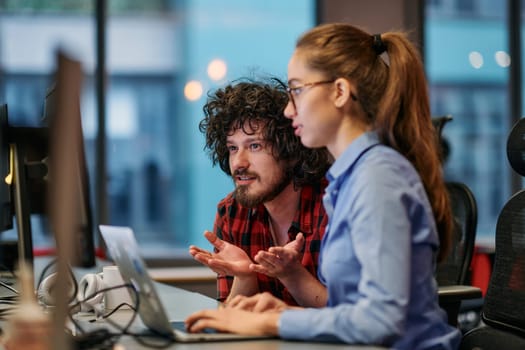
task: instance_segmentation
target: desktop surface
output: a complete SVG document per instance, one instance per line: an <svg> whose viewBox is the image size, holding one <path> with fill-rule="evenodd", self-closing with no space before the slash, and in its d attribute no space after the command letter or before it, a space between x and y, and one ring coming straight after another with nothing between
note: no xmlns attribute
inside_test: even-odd
<svg viewBox="0 0 525 350"><path fill-rule="evenodd" d="M318 350L345 349L349 350L372 349L386 349L381 347L341 344L319 343L289 341L278 339L263 339L261 340L243 340L189 343L174 343L165 349L174 349L183 350L187 349L242 350L248 349L275 350L293 350L314 349ZM191 292L175 287L157 283L157 291L165 307L170 320L175 321L182 321L190 314L202 308L217 308L217 301L198 293ZM126 349L147 349L144 345L139 344L136 340L129 336L125 336L120 339L118 343L124 345ZM123 310L116 313L112 316L112 320L120 324L125 324L132 314L131 310ZM89 322L95 317L90 316L82 323L88 322L93 329L104 325L105 321ZM137 319L131 329L132 332L139 332L144 329L144 325Z"/></svg>
<svg viewBox="0 0 525 350"><path fill-rule="evenodd" d="M319 343L288 341L279 339L264 339L260 340L244 340L188 343L174 343L164 349L184 350L189 349L242 350L246 349L277 350L299 350L307 349L318 350L345 349L349 350L372 349L386 349L381 347L341 344ZM161 283L155 283L157 291L163 303L170 321L182 321L190 314L201 309L216 308L218 304L216 300L199 293L189 291ZM102 320L97 320L93 314L77 314L74 318L80 321L82 326L87 326L86 331L99 328L112 328L108 321ZM122 326L128 322L134 313L130 310L120 310L110 316L111 320ZM125 349L146 349L151 348L137 342L132 336L122 336L117 343L124 345ZM145 327L137 316L130 330L135 333L145 332ZM74 272L77 277L88 272L96 272L83 269ZM0 291L0 296L5 295L7 291ZM4 321L0 321L0 326L5 325ZM0 350L3 348L0 341Z"/></svg>

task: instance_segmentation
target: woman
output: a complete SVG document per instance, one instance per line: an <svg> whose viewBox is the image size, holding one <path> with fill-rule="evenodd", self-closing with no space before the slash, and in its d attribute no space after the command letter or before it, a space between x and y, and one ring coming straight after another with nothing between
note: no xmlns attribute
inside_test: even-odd
<svg viewBox="0 0 525 350"><path fill-rule="evenodd" d="M205 310L190 316L186 321L191 332L210 327L225 331L255 334L273 334L288 339L385 345L397 349L456 349L460 339L460 332L447 324L445 313L439 308L434 273L436 262L446 257L452 225L451 211L441 172L435 132L431 122L426 84L422 63L416 49L403 34L391 32L380 35L371 35L348 24L326 24L312 29L300 38L288 66L290 100L284 114L292 120L296 135L306 147L326 147L336 160L327 173L329 183L323 201L330 220L322 243L319 265L319 277L325 291L326 307L317 309L290 308L268 295L263 294L247 298L238 297L221 310ZM275 247L260 255L253 269L262 269L278 262L282 248ZM383 53L388 54L389 65L381 58Z"/></svg>

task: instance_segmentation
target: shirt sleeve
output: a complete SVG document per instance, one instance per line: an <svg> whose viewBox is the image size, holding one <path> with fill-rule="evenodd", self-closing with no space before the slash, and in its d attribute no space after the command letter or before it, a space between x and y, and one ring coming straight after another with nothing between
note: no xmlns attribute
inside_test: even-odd
<svg viewBox="0 0 525 350"><path fill-rule="evenodd" d="M290 310L282 313L279 332L282 338L295 339L374 344L391 344L397 340L404 331L408 302L410 298L412 211L420 206L413 192L417 187L413 189L406 185L406 179L388 172L365 174L357 182L349 183L341 188L338 194L339 200L334 208L333 227L337 231L328 233L335 244L327 244L322 254L331 266L323 269L324 275L328 282L329 306L321 309ZM352 255L354 260L345 260L345 256ZM352 251L342 251L350 245ZM353 264L347 261L358 261Z"/></svg>

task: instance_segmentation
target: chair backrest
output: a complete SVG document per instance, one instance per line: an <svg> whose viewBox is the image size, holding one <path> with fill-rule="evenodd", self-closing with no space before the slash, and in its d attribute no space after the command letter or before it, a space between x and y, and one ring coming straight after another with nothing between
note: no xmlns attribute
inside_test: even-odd
<svg viewBox="0 0 525 350"><path fill-rule="evenodd" d="M432 122L435 128L439 138L442 136L442 132L444 127L448 122L453 120L453 117L450 115L445 115L441 116L435 117L432 118Z"/></svg>
<svg viewBox="0 0 525 350"><path fill-rule="evenodd" d="M467 185L457 182L447 182L446 184L450 199L455 223L453 241L450 252L446 260L440 263L437 268L436 278L439 286L452 285L461 285L468 284L469 271L474 249L477 225L477 205L474 195Z"/></svg>
<svg viewBox="0 0 525 350"><path fill-rule="evenodd" d="M525 190L521 190L512 196L507 202L500 213L496 227L495 242L495 259L490 281L485 298L482 313L482 318L485 323L496 328L513 331L525 336Z"/></svg>
<svg viewBox="0 0 525 350"><path fill-rule="evenodd" d="M468 284L468 280L469 270L473 254L477 225L477 205L474 195L470 189L466 184L458 182L447 182L446 184L450 199L455 223L451 250L446 260L440 263L437 268L436 277L439 286L458 285ZM454 119L451 115L442 115L444 116L433 117L432 122L436 131L438 141L440 148L440 157L446 162L447 152L445 148L446 144L443 138L443 130L446 124Z"/></svg>
<svg viewBox="0 0 525 350"><path fill-rule="evenodd" d="M438 145L440 154L439 155L442 161L444 162L448 159L449 148L448 143L443 137L443 129L447 123L453 120L453 117L450 115L442 115L444 116L433 117L432 120L433 125L436 131Z"/></svg>
<svg viewBox="0 0 525 350"><path fill-rule="evenodd" d="M490 350L525 350L525 190L521 190L513 195L505 204L498 217L495 235L495 253L490 282L485 296L481 316L485 325L475 328L465 334L462 340L460 350L467 350L481 349ZM525 119L521 118L513 127L507 141L507 157L512 168L521 175L525 177Z"/></svg>

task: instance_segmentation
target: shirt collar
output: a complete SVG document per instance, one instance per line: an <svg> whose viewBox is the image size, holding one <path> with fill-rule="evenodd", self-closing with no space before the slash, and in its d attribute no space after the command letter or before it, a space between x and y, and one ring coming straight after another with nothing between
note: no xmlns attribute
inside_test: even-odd
<svg viewBox="0 0 525 350"><path fill-rule="evenodd" d="M364 133L350 143L350 144L341 155L341 156L337 158L330 168L327 175L329 182L338 177L350 168L360 157L364 153L370 148L380 143L378 135L375 131L370 131Z"/></svg>
<svg viewBox="0 0 525 350"><path fill-rule="evenodd" d="M306 237L313 233L314 216L316 214L309 211L302 212L303 201L308 200L314 200L311 198L315 191L321 191L322 185L326 186L326 182L321 181L319 184L313 185L305 185L300 190L301 192L299 202L290 227L289 232L292 240L295 239L295 235L301 231ZM262 203L254 208L250 208L250 217L255 220L260 220L264 222L267 222L269 218L268 212Z"/></svg>

